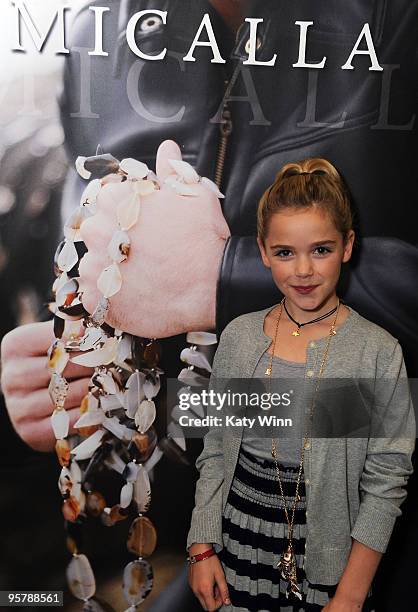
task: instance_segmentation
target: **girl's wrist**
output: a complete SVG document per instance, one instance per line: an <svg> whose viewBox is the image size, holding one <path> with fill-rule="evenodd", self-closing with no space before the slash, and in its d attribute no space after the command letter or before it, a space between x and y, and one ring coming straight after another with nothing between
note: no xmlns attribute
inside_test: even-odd
<svg viewBox="0 0 418 612"><path fill-rule="evenodd" d="M201 553L210 548L214 548L212 543L194 543L187 549L189 554L189 555L193 555Z"/></svg>
<svg viewBox="0 0 418 612"><path fill-rule="evenodd" d="M187 561L189 565L191 565L209 558L212 556L216 554L215 550L212 545L208 546L205 550L198 553L190 554L187 557Z"/></svg>
<svg viewBox="0 0 418 612"><path fill-rule="evenodd" d="M347 593L337 589L333 599L335 603L343 604L348 607L346 608L351 610L356 611L356 610L361 611L365 600L365 598L359 597L357 593Z"/></svg>

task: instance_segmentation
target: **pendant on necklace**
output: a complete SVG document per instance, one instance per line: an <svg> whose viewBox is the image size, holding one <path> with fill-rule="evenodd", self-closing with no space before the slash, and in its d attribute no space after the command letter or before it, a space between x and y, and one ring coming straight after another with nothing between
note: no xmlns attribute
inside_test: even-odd
<svg viewBox="0 0 418 612"><path fill-rule="evenodd" d="M296 331L293 331L291 335L294 336L300 336L300 332L298 330L294 330Z"/></svg>
<svg viewBox="0 0 418 612"><path fill-rule="evenodd" d="M286 550L282 554L279 561L275 567L279 570L281 577L288 582L286 590L286 598L288 598L290 594L302 600L302 595L297 584L297 577L296 568L297 568L295 555L291 544L289 544Z"/></svg>
<svg viewBox="0 0 418 612"><path fill-rule="evenodd" d="M265 372L265 375L270 376L272 372L272 370L270 366L268 367L267 368Z"/></svg>

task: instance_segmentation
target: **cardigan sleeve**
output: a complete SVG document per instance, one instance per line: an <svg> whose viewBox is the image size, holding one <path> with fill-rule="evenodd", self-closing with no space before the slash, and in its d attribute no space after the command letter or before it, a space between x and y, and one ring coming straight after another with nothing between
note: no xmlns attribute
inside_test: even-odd
<svg viewBox="0 0 418 612"><path fill-rule="evenodd" d="M384 553L387 548L397 517L402 514L400 507L407 494L405 486L413 470L412 459L416 437L416 422L402 350L397 339L384 374L376 380L371 426L371 437L369 437L366 458L359 485L360 501L359 511L350 536L375 550Z"/></svg>
<svg viewBox="0 0 418 612"><path fill-rule="evenodd" d="M223 548L222 536L222 491L224 479L223 434L223 427L211 427L204 437L204 446L202 452L197 458L195 464L200 473L195 492L195 506L192 512L190 528L187 537L186 550L194 543L212 543L217 553ZM214 390L217 377L226 376L227 356L230 352L228 330L225 328L220 337L218 346L212 364L212 370L209 382L208 391Z"/></svg>

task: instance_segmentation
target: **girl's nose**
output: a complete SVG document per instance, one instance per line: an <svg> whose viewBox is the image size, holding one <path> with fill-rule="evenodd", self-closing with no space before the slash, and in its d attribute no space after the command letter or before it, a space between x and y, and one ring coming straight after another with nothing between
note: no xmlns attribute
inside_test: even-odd
<svg viewBox="0 0 418 612"><path fill-rule="evenodd" d="M308 276L312 274L313 270L312 263L309 257L301 257L296 259L295 268L295 274L298 276Z"/></svg>

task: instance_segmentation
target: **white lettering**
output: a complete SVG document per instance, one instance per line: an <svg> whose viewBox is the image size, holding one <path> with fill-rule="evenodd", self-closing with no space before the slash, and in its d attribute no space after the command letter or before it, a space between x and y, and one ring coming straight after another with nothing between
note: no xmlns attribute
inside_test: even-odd
<svg viewBox="0 0 418 612"><path fill-rule="evenodd" d="M321 62L315 64L307 63L306 60L307 33L307 28L315 22L309 21L296 21L295 24L300 26L299 53L298 63L293 64L293 67L302 68L324 68L326 60L326 56L324 56Z"/></svg>
<svg viewBox="0 0 418 612"><path fill-rule="evenodd" d="M370 30L370 26L366 22L360 34L348 59L346 63L342 67L343 70L353 70L352 60L355 55L369 55L371 60L372 65L369 67L369 71L383 71L383 68L379 65L373 41ZM368 49L364 50L359 50L358 47L364 35Z"/></svg>
<svg viewBox="0 0 418 612"><path fill-rule="evenodd" d="M63 6L59 8L53 17L46 34L42 35L27 8L23 0L14 0L12 3L15 9L17 39L12 51L27 52L21 41L21 22L23 21L31 38L34 43L37 50L41 52L53 29L54 24L57 20L60 39L60 46L55 53L56 55L63 54L69 54L70 52L65 45L65 11L71 7Z"/></svg>
<svg viewBox="0 0 418 612"><path fill-rule="evenodd" d="M244 65L255 65L274 66L277 58L277 54L275 54L271 60L267 61L260 61L256 60L257 40L257 32L258 24L263 22L263 19L247 18L244 20L250 24L249 52L249 59L243 62Z"/></svg>
<svg viewBox="0 0 418 612"><path fill-rule="evenodd" d="M107 57L109 54L103 50L103 14L108 11L110 11L110 7L94 7L90 6L89 10L93 11L95 15L95 46L94 51L90 51L88 55L97 56L103 56Z"/></svg>
<svg viewBox="0 0 418 612"><path fill-rule="evenodd" d="M213 52L213 58L210 63L227 63L222 57L219 50L216 39L211 22L209 14L205 13L194 40L187 55L183 59L184 61L195 62L196 60L193 55L194 51L197 46L206 47L204 46L211 47ZM205 27L209 40L207 41L201 41L199 40L201 33Z"/></svg>
<svg viewBox="0 0 418 612"><path fill-rule="evenodd" d="M167 17L167 11L153 10L143 10L134 14L130 19L127 26L126 35L128 44L133 53L142 59L153 61L163 60L167 52L166 47L160 54L154 55L149 55L142 52L136 44L135 33L138 21L146 14L159 15L165 26Z"/></svg>

